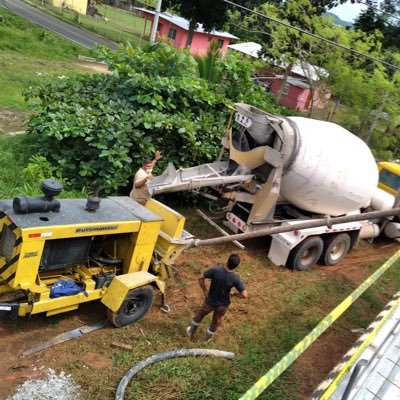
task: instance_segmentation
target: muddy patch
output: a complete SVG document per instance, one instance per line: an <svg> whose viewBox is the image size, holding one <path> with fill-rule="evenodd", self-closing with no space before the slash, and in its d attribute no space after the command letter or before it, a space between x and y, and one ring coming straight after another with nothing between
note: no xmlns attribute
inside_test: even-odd
<svg viewBox="0 0 400 400"><path fill-rule="evenodd" d="M27 125L27 121L30 115L28 111L12 109L0 106L0 134L6 134L19 133L25 131Z"/></svg>

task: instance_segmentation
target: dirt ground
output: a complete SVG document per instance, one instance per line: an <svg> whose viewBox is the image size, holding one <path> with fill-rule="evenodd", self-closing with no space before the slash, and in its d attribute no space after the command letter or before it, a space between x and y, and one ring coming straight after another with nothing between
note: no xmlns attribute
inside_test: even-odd
<svg viewBox="0 0 400 400"><path fill-rule="evenodd" d="M102 330L90 333L85 336L48 349L38 353L22 358L22 352L69 330L105 319L105 311L100 303L82 305L78 310L49 318L42 315L35 315L30 320L20 319L13 321L6 319L0 319L0 344L1 352L0 375L0 399L4 399L15 391L16 386L31 377L41 376L44 372L44 368L52 368L58 371L65 370L67 366L79 362L101 372L112 366L112 359L93 351L93 346L87 351L80 352L72 351L78 342L86 349L85 343L95 343L100 336L112 334L113 328L109 327ZM297 393L306 398L326 376L346 351L349 344L342 341L336 330L329 330L318 339L296 362L294 368L300 369L306 378L301 388L297 388ZM372 271L368 268L359 268L375 261L387 259L399 248L399 244L384 244L379 247L363 243L353 250L341 264L340 268L316 266L315 270L323 270L326 278L342 276L356 284L362 282ZM193 309L193 300L198 298L199 291L194 274L180 268L179 277L186 285L171 284L168 291L169 303L173 309ZM177 264L178 268L191 260L196 260L196 264L204 266L220 261L218 248L206 253L203 249L194 249L179 258ZM259 284L264 285L276 273L289 276L293 272L281 267L278 271L271 269L263 271ZM255 247L246 249L241 259L249 261L254 256L259 256L260 250ZM165 314L160 313L157 307L153 307L148 318L165 321ZM257 287L252 287L253 296L257 296ZM238 313L242 312L239 305Z"/></svg>
<svg viewBox="0 0 400 400"><path fill-rule="evenodd" d="M18 133L26 129L26 122L29 117L29 112L21 110L12 109L0 106L0 134L5 133Z"/></svg>
<svg viewBox="0 0 400 400"><path fill-rule="evenodd" d="M90 62L81 61L74 63L80 66L81 68L86 69L90 72L98 73L111 74L111 73L108 69L107 65L103 63L95 62Z"/></svg>

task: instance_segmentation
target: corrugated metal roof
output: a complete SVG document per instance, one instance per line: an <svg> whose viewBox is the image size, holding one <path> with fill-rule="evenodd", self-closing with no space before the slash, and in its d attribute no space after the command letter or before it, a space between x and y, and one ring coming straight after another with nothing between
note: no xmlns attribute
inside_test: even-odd
<svg viewBox="0 0 400 400"><path fill-rule="evenodd" d="M305 62L303 63L297 62L292 66L291 72L296 74L313 80L314 81L318 81L321 76L326 77L330 75L324 68L313 65ZM245 43L241 43L230 45L229 44L228 48L238 51L256 58L259 58L258 54L262 46L260 44L253 42L247 42ZM280 67L281 68L286 68L288 64L286 63L281 63L273 60L269 60L263 57L264 61L270 61L270 63Z"/></svg>
<svg viewBox="0 0 400 400"><path fill-rule="evenodd" d="M308 78L312 79L314 81L318 81L322 75L324 77L329 77L329 73L324 68L307 63L302 63L302 64L299 62L294 64L291 71L292 72L298 75ZM281 66L285 67L285 63Z"/></svg>
<svg viewBox="0 0 400 400"><path fill-rule="evenodd" d="M310 85L305 82L299 80L294 78L288 77L287 79L287 83L289 83L291 85L304 89L310 88Z"/></svg>
<svg viewBox="0 0 400 400"><path fill-rule="evenodd" d="M159 13L159 17L170 22L170 23L178 26L188 31L189 29L189 21L182 17L175 15L167 13ZM209 32L205 31L205 30L202 24L198 24L198 28L194 32L210 34L217 36L229 38L234 39L239 39L239 38L227 32L213 30ZM148 13L154 15L155 11L144 8L135 7L136 10Z"/></svg>
<svg viewBox="0 0 400 400"><path fill-rule="evenodd" d="M228 46L228 48L238 51L251 56L255 58L259 58L258 54L262 47L260 44L253 42L248 42L244 43L234 44Z"/></svg>

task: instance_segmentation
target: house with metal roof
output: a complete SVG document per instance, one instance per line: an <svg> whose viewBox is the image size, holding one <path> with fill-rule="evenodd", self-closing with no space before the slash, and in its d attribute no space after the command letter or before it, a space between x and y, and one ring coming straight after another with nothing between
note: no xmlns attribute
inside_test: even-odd
<svg viewBox="0 0 400 400"><path fill-rule="evenodd" d="M316 108L324 109L327 101L330 97L330 92L324 94L317 83L316 85L315 83L312 91L311 86L307 81L292 77L288 77L283 89L282 95L280 99L280 104L296 111L304 112L308 111L311 105L311 100L313 103L313 107ZM272 79L270 79L268 84L271 92L274 93L278 93L284 78L282 75L277 75Z"/></svg>
<svg viewBox="0 0 400 400"><path fill-rule="evenodd" d="M167 13L160 13L156 37L158 41L164 41L172 43L176 49L181 49L185 48L186 43L189 33L189 21L182 17ZM228 50L228 47L233 40L238 39L237 37L227 32L213 30L207 33L202 24L199 24L195 30L190 47L190 53L196 55L201 55L206 54L212 39L216 39L223 54ZM147 21L153 24L155 11L144 8L135 8L136 11Z"/></svg>
<svg viewBox="0 0 400 400"><path fill-rule="evenodd" d="M290 71L290 75L285 83L279 102L285 106L296 111L304 112L308 111L312 104L313 108L317 108L324 109L328 100L331 96L331 93L326 86L322 86L319 81L324 77L326 77L330 74L324 69L306 62L301 63L297 62L292 65ZM274 60L270 60L263 58L271 67L264 70L260 71L262 76L258 76L257 80L267 85L270 91L275 94L279 92L281 86L284 79L284 71L287 69L288 65L284 63L280 63ZM260 58L261 45L254 42L248 42L229 45L229 49L237 51L256 59Z"/></svg>

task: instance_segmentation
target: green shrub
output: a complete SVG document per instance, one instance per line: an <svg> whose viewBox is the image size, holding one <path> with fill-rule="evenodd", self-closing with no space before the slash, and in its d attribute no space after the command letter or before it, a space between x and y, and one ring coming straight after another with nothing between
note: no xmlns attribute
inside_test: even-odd
<svg viewBox="0 0 400 400"><path fill-rule="evenodd" d="M219 151L221 138L224 134L226 120L229 113L227 106L239 101L245 101L273 112L281 110L261 87L252 83L252 64L231 56L222 62L223 79L220 84L213 84L197 76L197 64L193 57L164 44L159 44L145 48L124 47L114 53L106 48L102 49L101 58L107 62L112 75L91 75L49 83L29 90L26 94L27 99L39 99L39 110L30 120L28 132L38 134L41 154L51 162L52 168L75 187L89 187L95 182L101 187L103 194L116 193L119 187L124 186L145 157L151 157L156 149L161 149L164 154L158 168L164 168L169 161L179 166L191 166L214 161Z"/></svg>

